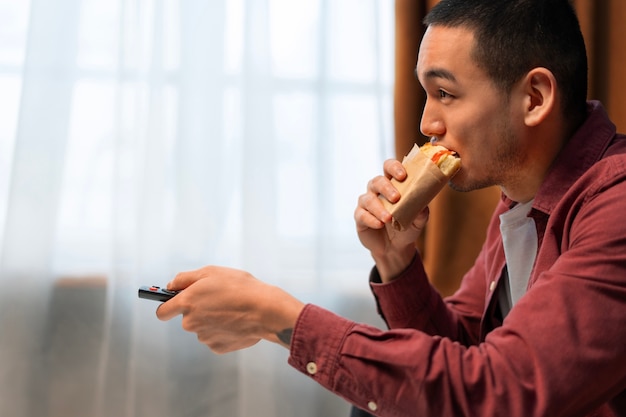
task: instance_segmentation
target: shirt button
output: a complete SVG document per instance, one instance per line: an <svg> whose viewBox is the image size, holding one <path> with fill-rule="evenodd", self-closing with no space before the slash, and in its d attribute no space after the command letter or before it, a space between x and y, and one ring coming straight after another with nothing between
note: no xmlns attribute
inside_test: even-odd
<svg viewBox="0 0 626 417"><path fill-rule="evenodd" d="M369 403L368 401L368 406L369 410L374 412L375 411L378 409L377 405L374 401L370 401Z"/></svg>
<svg viewBox="0 0 626 417"><path fill-rule="evenodd" d="M317 371L317 366L315 362L309 362L308 364L307 362L306 368L307 372L311 375L315 375Z"/></svg>
<svg viewBox="0 0 626 417"><path fill-rule="evenodd" d="M490 290L491 292L495 290L496 286L496 281L492 281L490 284L489 288L489 292Z"/></svg>

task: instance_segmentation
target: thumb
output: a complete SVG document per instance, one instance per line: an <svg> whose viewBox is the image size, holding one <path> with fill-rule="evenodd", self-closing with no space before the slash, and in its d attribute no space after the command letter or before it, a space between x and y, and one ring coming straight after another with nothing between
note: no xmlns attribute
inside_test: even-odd
<svg viewBox="0 0 626 417"><path fill-rule="evenodd" d="M414 245L423 231L425 225L429 217L429 210L427 206L420 212L409 226L402 231L396 230L389 222L386 226L389 238L392 244L397 247L401 247Z"/></svg>
<svg viewBox="0 0 626 417"><path fill-rule="evenodd" d="M414 229L421 231L423 229L429 218L429 206L426 206L417 216L413 221L411 225Z"/></svg>

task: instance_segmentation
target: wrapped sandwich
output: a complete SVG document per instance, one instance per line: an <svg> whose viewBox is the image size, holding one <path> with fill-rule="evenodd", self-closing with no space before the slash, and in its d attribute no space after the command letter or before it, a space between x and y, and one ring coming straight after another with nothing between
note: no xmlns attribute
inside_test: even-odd
<svg viewBox="0 0 626 417"><path fill-rule="evenodd" d="M461 160L454 152L440 145L434 145L428 142L420 147L416 145L404 158L402 163L408 173L405 180L401 182L391 178L393 184L401 194L400 200L393 204L381 196L385 208L390 212L393 218L392 225L395 230L402 231L409 227L412 222L416 217L443 188L461 167Z"/></svg>

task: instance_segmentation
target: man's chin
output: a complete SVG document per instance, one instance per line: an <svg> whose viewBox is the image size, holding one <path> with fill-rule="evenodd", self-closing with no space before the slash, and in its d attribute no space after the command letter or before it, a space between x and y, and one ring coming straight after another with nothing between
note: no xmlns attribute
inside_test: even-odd
<svg viewBox="0 0 626 417"><path fill-rule="evenodd" d="M465 176L460 171L459 174L455 175L448 183L450 187L455 191L460 192L468 192L482 189L490 187L494 185L493 183L489 182L483 182L473 181Z"/></svg>

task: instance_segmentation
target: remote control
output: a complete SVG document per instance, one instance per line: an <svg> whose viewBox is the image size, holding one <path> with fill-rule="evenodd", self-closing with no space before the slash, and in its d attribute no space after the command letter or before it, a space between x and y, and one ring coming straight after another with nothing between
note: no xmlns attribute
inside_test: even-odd
<svg viewBox="0 0 626 417"><path fill-rule="evenodd" d="M138 291L139 298L149 299L156 301L163 302L167 301L176 295L180 291L171 291L161 287L157 286L141 286Z"/></svg>

